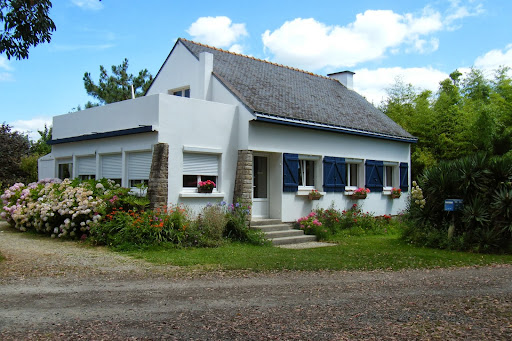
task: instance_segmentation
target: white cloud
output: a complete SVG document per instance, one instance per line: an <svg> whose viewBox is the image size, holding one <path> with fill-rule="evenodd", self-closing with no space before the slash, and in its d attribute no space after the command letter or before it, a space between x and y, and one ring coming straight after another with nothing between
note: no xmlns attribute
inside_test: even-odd
<svg viewBox="0 0 512 341"><path fill-rule="evenodd" d="M37 141L40 136L37 130L44 130L45 123L49 128L52 124L52 117L37 117L29 120L17 120L9 123L9 125L13 127L13 130L21 132L27 134L31 140Z"/></svg>
<svg viewBox="0 0 512 341"><path fill-rule="evenodd" d="M286 22L280 27L272 31L267 29L262 35L262 40L267 52L271 53L276 62L311 70L326 68L352 67L361 63L382 58L389 54L396 54L402 50L406 52L429 53L439 49L439 39L432 35L438 32L449 29L460 19L481 13L481 5L470 8L466 6L460 6L458 1L452 1L449 7L444 14L428 6L419 13L408 13L402 14L396 13L391 10L370 10L357 14L354 21L343 26L337 25L328 25L313 18L297 18Z"/></svg>
<svg viewBox="0 0 512 341"><path fill-rule="evenodd" d="M72 0L71 2L76 6L82 9L89 10L99 10L104 8L103 3L98 0Z"/></svg>
<svg viewBox="0 0 512 341"><path fill-rule="evenodd" d="M242 54L243 52L243 46L239 44L235 44L231 46L228 50L231 52Z"/></svg>
<svg viewBox="0 0 512 341"><path fill-rule="evenodd" d="M503 50L497 49L492 50L483 55L476 58L474 65L477 68L487 70L494 70L501 66L505 66L512 67L512 44L508 44Z"/></svg>
<svg viewBox="0 0 512 341"><path fill-rule="evenodd" d="M0 56L0 82L5 81L12 81L13 77L12 73L13 69L9 64L9 60L5 57L1 55Z"/></svg>
<svg viewBox="0 0 512 341"><path fill-rule="evenodd" d="M475 1L470 1L470 5L460 5L460 0L450 0L451 5L447 12L444 20L444 24L448 30L453 30L458 28L461 26L456 22L466 17L477 16L485 12L482 4Z"/></svg>
<svg viewBox="0 0 512 341"><path fill-rule="evenodd" d="M354 81L354 89L359 93L364 96L375 105L380 104L387 96L386 90L395 84L396 79L399 78L406 84L411 84L416 88L424 90L429 90L436 92L439 86L439 82L447 78L449 75L439 70L429 67L405 68L395 67L389 68L379 68L374 70L364 69L355 70Z"/></svg>
<svg viewBox="0 0 512 341"><path fill-rule="evenodd" d="M225 16L218 16L216 17L200 17L188 28L187 32L191 35L193 39L199 42L215 46L221 48L236 47L240 45L233 45L241 38L248 35L245 26L245 24L233 23L231 19Z"/></svg>

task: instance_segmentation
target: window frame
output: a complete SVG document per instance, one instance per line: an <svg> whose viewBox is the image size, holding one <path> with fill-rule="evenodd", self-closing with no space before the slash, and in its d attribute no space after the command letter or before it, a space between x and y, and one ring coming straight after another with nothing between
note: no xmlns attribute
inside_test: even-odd
<svg viewBox="0 0 512 341"><path fill-rule="evenodd" d="M351 159L347 158L345 159L346 167L346 183L345 190L346 192L350 192L356 190L357 188L364 187L364 185L362 185L362 181L364 178L364 167L361 167L365 164L363 159ZM352 178L351 180L352 174L351 165L356 165L357 169L357 177L356 186L352 186L350 185Z"/></svg>
<svg viewBox="0 0 512 341"><path fill-rule="evenodd" d="M92 179L96 179L97 173L97 158L95 154L90 154L88 155L77 155L74 161L76 162L76 178L80 179L82 181L90 180ZM93 164L94 169L94 173L90 172L81 174L81 163L86 161L88 161L86 162L92 161L94 165Z"/></svg>
<svg viewBox="0 0 512 341"><path fill-rule="evenodd" d="M190 98L190 86L184 86L186 87L182 87L171 89L168 90L168 94L174 96L182 97L186 98ZM178 94L179 93L181 94Z"/></svg>
<svg viewBox="0 0 512 341"><path fill-rule="evenodd" d="M299 156L299 165L298 190L311 190L316 188L317 179L316 178L317 171L316 170L316 160L311 158L303 157ZM307 185L308 179L308 163L312 163L309 168L313 170L313 175L312 179L313 183L312 185Z"/></svg>
<svg viewBox="0 0 512 341"><path fill-rule="evenodd" d="M132 191L137 190L137 187L131 185L133 181L138 181L138 183L144 183L148 186L149 181L153 151L152 149L144 149L140 150L130 150L125 152L125 163L123 167L125 167L126 179L127 183L127 187L131 189ZM131 162L133 155L138 154L144 154L147 153L151 154L151 161L149 161L149 170L147 174L147 178L138 177L134 176L132 179L131 169L130 167L132 166Z"/></svg>
<svg viewBox="0 0 512 341"><path fill-rule="evenodd" d="M391 193L392 188L398 188L400 187L399 178L399 162L395 162L385 161L383 163L383 188L384 194L388 194L388 192ZM392 173L391 186L388 186L388 177L387 170L390 169Z"/></svg>
<svg viewBox="0 0 512 341"><path fill-rule="evenodd" d="M64 158L60 158L56 160L57 176L59 179L63 180L67 177L61 177L61 166L67 166L67 170L69 174L68 180L69 179L73 179L73 170L74 166L73 159L72 157L66 157Z"/></svg>
<svg viewBox="0 0 512 341"><path fill-rule="evenodd" d="M221 170L221 153L216 152L202 151L189 150L184 148L183 154L182 173L181 193L198 193L198 188L197 184L202 181L210 180L214 181L216 185L213 189L212 193L220 193L220 186L219 182ZM197 174L185 174L184 167L185 169L185 154L192 154L212 156L216 157L217 163L217 175ZM196 176L196 187L185 187L184 180L184 176ZM213 177L216 180L212 180Z"/></svg>
<svg viewBox="0 0 512 341"><path fill-rule="evenodd" d="M121 152L117 152L113 153L101 153L99 156L99 168L100 178L105 178L112 181L117 184L122 185L123 171L123 153ZM119 172L118 177L109 177L105 175L105 159L111 157L119 157L120 160L119 165Z"/></svg>
<svg viewBox="0 0 512 341"><path fill-rule="evenodd" d="M322 156L320 155L298 154L298 173L297 184L298 184L296 192L297 195L307 195L310 191L314 190L321 191L321 193L325 193L322 188L323 178L322 180L323 169ZM303 179L302 177L303 175L301 171L302 169L301 163L306 163L309 161L313 162L313 185L299 185ZM307 179L307 170L305 175Z"/></svg>

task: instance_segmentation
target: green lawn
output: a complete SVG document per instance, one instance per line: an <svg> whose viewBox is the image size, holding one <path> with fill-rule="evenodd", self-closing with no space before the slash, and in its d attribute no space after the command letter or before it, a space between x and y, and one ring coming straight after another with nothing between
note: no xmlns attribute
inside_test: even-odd
<svg viewBox="0 0 512 341"><path fill-rule="evenodd" d="M398 235L391 235L344 237L337 246L298 250L284 249L268 246L264 247L239 244L227 244L218 248L176 249L172 247L159 247L141 251L130 251L129 255L156 263L203 269L248 270L256 271L279 270L371 270L379 269L396 270L407 268L427 268L461 266L484 265L499 263L512 264L512 255L489 255L421 248L406 244L400 240Z"/></svg>

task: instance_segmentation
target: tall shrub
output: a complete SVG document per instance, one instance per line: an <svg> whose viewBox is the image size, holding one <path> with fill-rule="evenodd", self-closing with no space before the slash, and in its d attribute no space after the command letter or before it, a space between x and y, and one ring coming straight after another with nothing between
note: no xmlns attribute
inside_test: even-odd
<svg viewBox="0 0 512 341"><path fill-rule="evenodd" d="M452 161L441 162L436 166L426 170L419 181L425 197L425 204L421 208L412 201L409 208L409 215L415 224L407 231L405 236L411 241L431 246L445 247L486 252L510 250L512 238L512 158L502 157L490 157L484 152ZM452 198L463 199L464 205L462 210L454 212L444 212L444 200ZM452 223L455 227L452 238L448 239L448 229Z"/></svg>

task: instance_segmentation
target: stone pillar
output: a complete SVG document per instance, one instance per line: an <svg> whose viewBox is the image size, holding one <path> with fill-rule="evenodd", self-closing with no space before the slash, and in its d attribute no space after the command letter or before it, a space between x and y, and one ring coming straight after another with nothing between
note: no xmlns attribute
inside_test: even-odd
<svg viewBox="0 0 512 341"><path fill-rule="evenodd" d="M242 204L248 206L252 206L252 197L253 175L253 152L250 150L238 150L238 157L236 173L235 184L233 199L234 202L238 201ZM252 210L250 210L250 214L247 216L250 222L252 215Z"/></svg>
<svg viewBox="0 0 512 341"><path fill-rule="evenodd" d="M159 143L154 146L148 186L148 198L150 201L150 209L154 210L158 208L166 207L168 203L168 169L169 147L167 143Z"/></svg>

